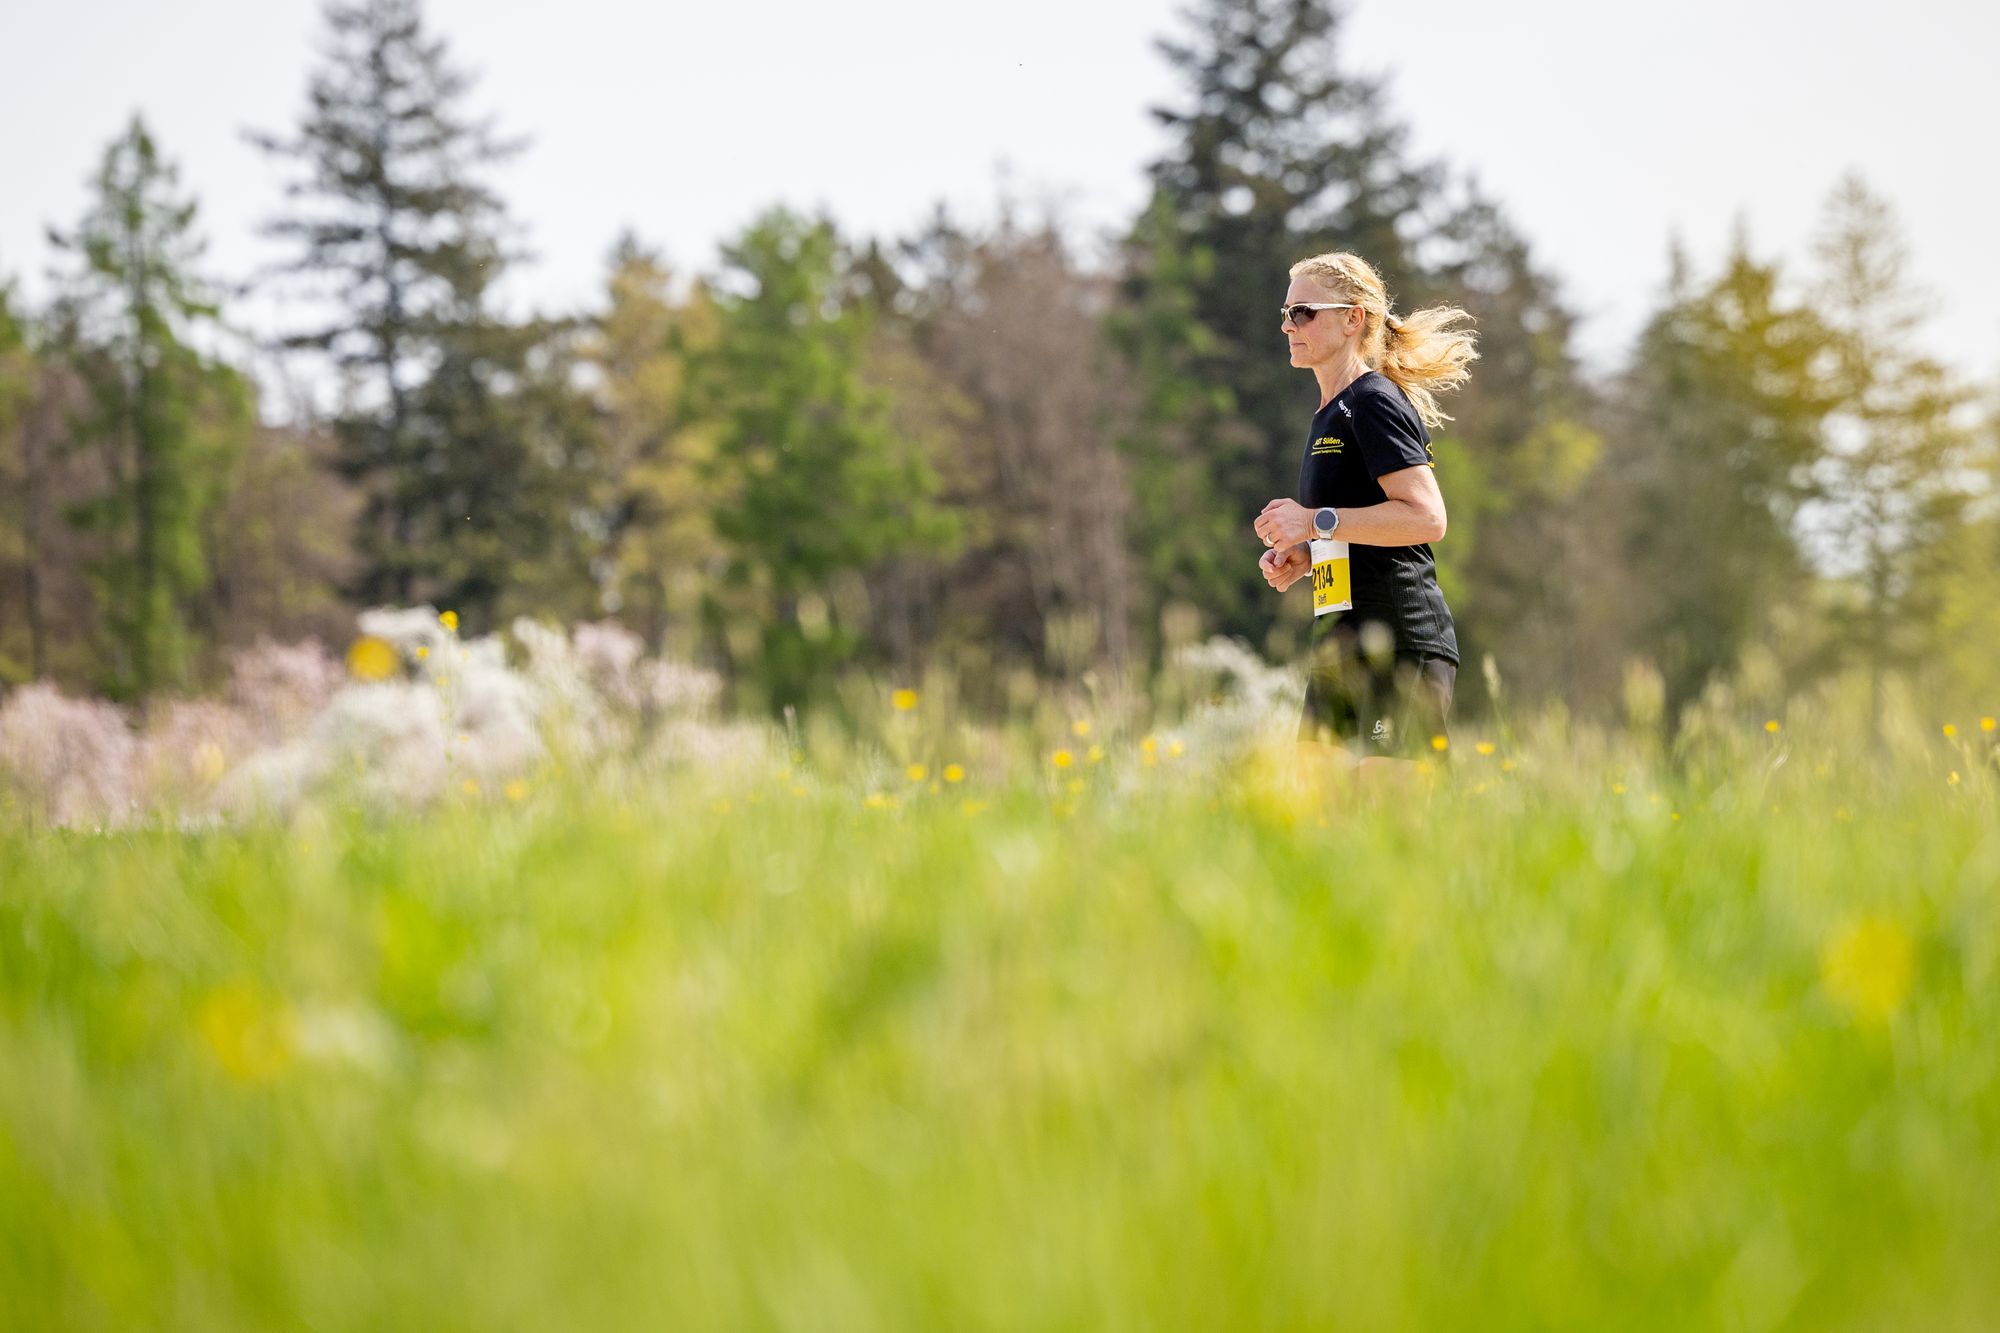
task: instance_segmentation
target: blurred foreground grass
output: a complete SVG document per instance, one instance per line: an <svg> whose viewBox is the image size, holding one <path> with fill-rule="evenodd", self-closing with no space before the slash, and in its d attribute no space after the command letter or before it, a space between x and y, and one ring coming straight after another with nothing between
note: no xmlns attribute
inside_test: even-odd
<svg viewBox="0 0 2000 1333"><path fill-rule="evenodd" d="M1275 772L1117 754L1001 784L912 770L895 795L789 772L620 786L558 778L414 818L320 811L233 832L0 833L0 1325L17 1329L1992 1328L2000 1317L2000 837L1990 766L1879 768L1832 753L1670 781L1621 761L1475 753L1469 746L1403 790L1304 792Z"/></svg>

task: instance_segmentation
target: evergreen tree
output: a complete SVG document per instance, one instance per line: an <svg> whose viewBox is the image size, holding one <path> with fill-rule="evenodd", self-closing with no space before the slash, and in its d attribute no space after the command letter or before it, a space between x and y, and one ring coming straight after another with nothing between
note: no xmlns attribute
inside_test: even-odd
<svg viewBox="0 0 2000 1333"><path fill-rule="evenodd" d="M1823 453L1823 421L1828 407L1820 359L1827 333L1809 308L1783 299L1777 266L1755 261L1740 238L1719 277L1698 286L1677 251L1666 304L1645 327L1624 387L1622 428L1614 434L1622 513L1626 515L1624 562L1634 574L1627 595L1635 647L1658 666L1665 683L1667 714L1671 720L1713 677L1733 667L1745 645L1768 626L1773 609L1803 597L1807 572L1796 539L1799 514L1813 494L1812 473Z"/></svg>
<svg viewBox="0 0 2000 1333"><path fill-rule="evenodd" d="M848 261L830 224L774 209L759 218L722 252L726 267L715 288L719 336L695 364L695 410L711 424L716 449L708 474L717 498L714 529L732 553L728 576L710 604L747 683L773 708L803 704L830 679L830 671L868 651L866 606L854 606L866 572L898 553L948 548L957 524L935 504L938 480L919 450L893 430L887 396L862 378L871 322L866 307L853 299Z"/></svg>
<svg viewBox="0 0 2000 1333"><path fill-rule="evenodd" d="M352 390L336 420L340 469L361 491L358 594L371 600L439 599L462 609L471 625L490 624L503 591L522 591L535 601L578 597L587 582L576 521L596 458L587 415L567 379L576 362L573 326L558 322L507 323L492 310L492 285L518 256L505 247L505 206L477 175L519 149L461 110L470 80L447 62L444 42L425 33L417 0L336 0L325 9L330 40L327 63L310 81L310 107L296 137L252 136L261 147L303 168L287 191L295 208L266 229L302 247L283 272L327 279L338 307L330 320L284 338L285 346L327 354Z"/></svg>
<svg viewBox="0 0 2000 1333"><path fill-rule="evenodd" d="M188 610L208 575L202 539L205 516L221 501L224 478L254 419L249 386L240 374L200 353L189 340L200 328L216 326L219 311L193 270L204 248L194 233L195 204L178 196L177 171L161 155L138 117L109 148L95 180L95 200L74 232L50 239L80 262L67 279L58 320L64 353L89 389L89 407L75 423L70 447L99 455L108 485L70 515L107 543L92 569L110 640L101 683L116 697L143 697L158 687L185 681L197 646L188 628Z"/></svg>
<svg viewBox="0 0 2000 1333"><path fill-rule="evenodd" d="M1611 654L1598 625L1605 532L1584 490L1600 466L1605 444L1594 422L1600 406L1585 384L1570 345L1576 318L1561 301L1555 281L1533 259L1529 246L1495 205L1473 190L1425 240L1424 298L1463 306L1476 320L1481 351L1470 381L1447 405L1453 419L1438 433L1435 451L1450 518L1450 535L1434 547L1439 576L1457 622L1461 646L1477 660L1491 655L1524 692L1579 698L1606 684ZM1474 706L1486 692L1485 672L1469 670L1461 676L1460 700Z"/></svg>
<svg viewBox="0 0 2000 1333"><path fill-rule="evenodd" d="M1828 326L1837 402L1829 427L1831 445L1818 470L1826 505L1818 516L1832 546L1833 568L1853 577L1856 595L1845 616L1852 648L1867 667L1875 716L1880 720L1883 680L1891 669L1916 662L1937 646L1931 635L1965 530L1975 438L1961 416L1973 396L1941 363L1917 350L1914 339L1922 323L1922 297L1909 286L1908 258L1888 206L1852 176L1839 184L1829 200L1817 250L1823 271L1816 301Z"/></svg>

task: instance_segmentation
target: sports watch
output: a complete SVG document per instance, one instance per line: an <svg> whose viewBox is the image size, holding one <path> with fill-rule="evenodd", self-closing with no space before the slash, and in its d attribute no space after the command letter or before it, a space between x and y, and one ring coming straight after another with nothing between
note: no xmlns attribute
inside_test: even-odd
<svg viewBox="0 0 2000 1333"><path fill-rule="evenodd" d="M1313 517L1313 532L1316 539L1327 539L1333 535L1339 524L1338 511L1332 507L1323 507L1316 510Z"/></svg>

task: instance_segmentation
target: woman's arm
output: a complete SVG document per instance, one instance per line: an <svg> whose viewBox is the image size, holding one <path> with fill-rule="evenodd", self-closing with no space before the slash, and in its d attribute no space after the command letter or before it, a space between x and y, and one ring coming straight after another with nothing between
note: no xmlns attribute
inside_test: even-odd
<svg viewBox="0 0 2000 1333"><path fill-rule="evenodd" d="M1426 464L1383 474L1377 480L1388 499L1373 506L1340 508L1337 537L1353 544L1381 546L1411 545L1440 540L1447 530L1446 509L1432 468ZM1280 548L1311 539L1312 511L1290 499L1273 499L1260 514L1254 525L1259 538Z"/></svg>

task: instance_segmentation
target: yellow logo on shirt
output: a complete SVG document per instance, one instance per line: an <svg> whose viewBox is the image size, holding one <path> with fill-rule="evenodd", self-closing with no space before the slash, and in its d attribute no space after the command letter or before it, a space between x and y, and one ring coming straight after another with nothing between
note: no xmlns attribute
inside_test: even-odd
<svg viewBox="0 0 2000 1333"><path fill-rule="evenodd" d="M1309 452L1314 456L1326 454L1340 454L1344 447L1344 442L1338 437L1328 436L1315 439Z"/></svg>

